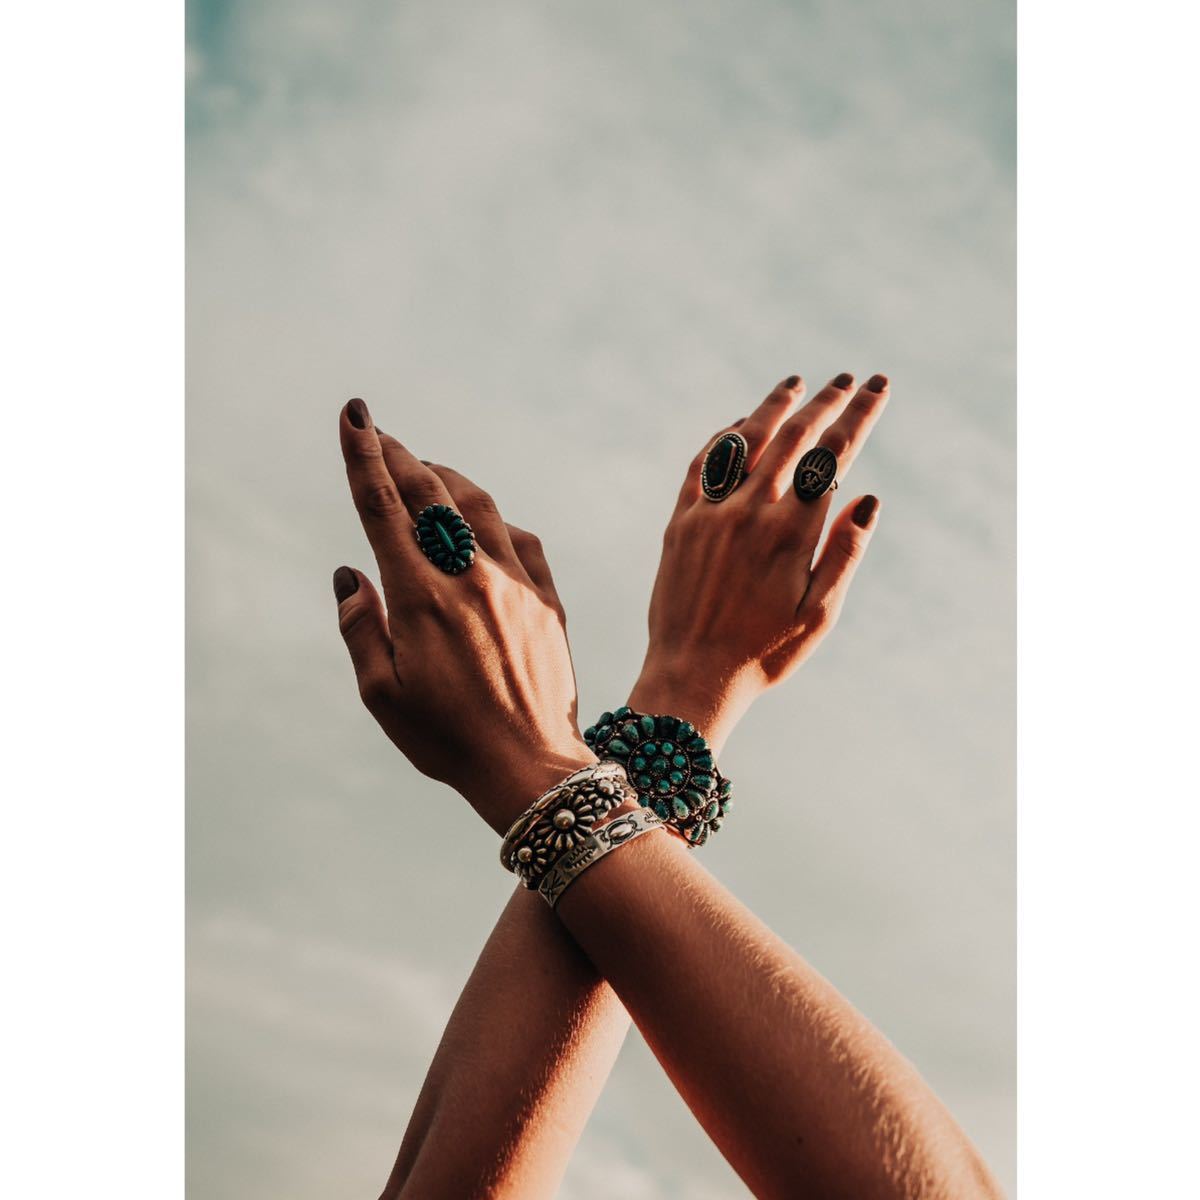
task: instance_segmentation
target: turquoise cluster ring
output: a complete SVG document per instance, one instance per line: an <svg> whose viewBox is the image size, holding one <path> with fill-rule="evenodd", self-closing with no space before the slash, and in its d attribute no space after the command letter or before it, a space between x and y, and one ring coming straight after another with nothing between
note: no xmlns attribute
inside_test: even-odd
<svg viewBox="0 0 1200 1200"><path fill-rule="evenodd" d="M415 537L422 552L438 569L448 574L457 575L469 569L475 562L476 542L472 528L456 510L444 504L433 504L424 508L417 516L414 528Z"/></svg>
<svg viewBox="0 0 1200 1200"><path fill-rule="evenodd" d="M640 806L649 808L679 832L693 846L703 845L711 835L719 831L731 805L732 784L719 773L710 745L692 724L675 716L638 713L626 706L602 714L596 723L584 731L585 742L599 758L622 763L637 794Z"/></svg>

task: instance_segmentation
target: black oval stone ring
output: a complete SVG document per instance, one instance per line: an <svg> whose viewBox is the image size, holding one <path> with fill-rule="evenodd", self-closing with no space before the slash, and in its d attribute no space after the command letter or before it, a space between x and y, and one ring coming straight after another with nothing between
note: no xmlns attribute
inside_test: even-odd
<svg viewBox="0 0 1200 1200"><path fill-rule="evenodd" d="M817 447L803 454L794 471L793 483L796 494L803 501L808 502L818 499L828 491L837 488L837 458L834 452L825 447Z"/></svg>
<svg viewBox="0 0 1200 1200"><path fill-rule="evenodd" d="M737 432L729 431L717 438L709 449L704 459L701 472L701 484L704 494L709 501L718 502L728 497L739 486L744 474L748 451L748 445L745 438Z"/></svg>
<svg viewBox="0 0 1200 1200"><path fill-rule="evenodd" d="M418 545L426 557L439 569L448 574L457 575L474 565L476 544L472 528L458 512L446 505L434 504L424 508L417 516L414 531Z"/></svg>

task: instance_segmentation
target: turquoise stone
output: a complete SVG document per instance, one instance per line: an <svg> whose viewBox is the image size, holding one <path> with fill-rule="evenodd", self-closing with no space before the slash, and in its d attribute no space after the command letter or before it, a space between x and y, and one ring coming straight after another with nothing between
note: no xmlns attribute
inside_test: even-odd
<svg viewBox="0 0 1200 1200"><path fill-rule="evenodd" d="M662 820L670 820L671 816L671 810L665 800L657 800L654 805L654 811Z"/></svg>
<svg viewBox="0 0 1200 1200"><path fill-rule="evenodd" d="M649 742L651 743L645 743L641 748L642 752L649 757L653 757L658 754L658 747L655 743Z"/></svg>
<svg viewBox="0 0 1200 1200"><path fill-rule="evenodd" d="M641 740L639 726L634 722L628 722L621 727L620 732L622 737L632 745L636 745Z"/></svg>
<svg viewBox="0 0 1200 1200"><path fill-rule="evenodd" d="M719 817L720 813L720 809L718 801L714 799L705 807L703 815L706 821L711 821Z"/></svg>
<svg viewBox="0 0 1200 1200"><path fill-rule="evenodd" d="M596 739L597 730L595 726L591 726L584 730L583 734L585 741L589 744L593 743Z"/></svg>
<svg viewBox="0 0 1200 1200"><path fill-rule="evenodd" d="M665 758L658 756L652 761L651 768L656 774L662 774L666 772L669 764Z"/></svg>
<svg viewBox="0 0 1200 1200"><path fill-rule="evenodd" d="M677 753L672 758L672 764L677 768L682 769L687 767L688 761L685 755Z"/></svg>
<svg viewBox="0 0 1200 1200"><path fill-rule="evenodd" d="M632 760L632 765L635 770L640 771L644 770L647 765L647 759L642 755L636 755Z"/></svg>
<svg viewBox="0 0 1200 1200"><path fill-rule="evenodd" d="M685 780L685 775L680 771L676 770L671 772L668 777L671 784L675 787L681 786Z"/></svg>
<svg viewBox="0 0 1200 1200"><path fill-rule="evenodd" d="M696 731L693 725L687 722L681 722L676 731L678 740L685 741L695 735Z"/></svg>
<svg viewBox="0 0 1200 1200"><path fill-rule="evenodd" d="M673 754L675 750L674 744L669 741L663 741L660 748L662 753L669 756Z"/></svg>
<svg viewBox="0 0 1200 1200"><path fill-rule="evenodd" d="M713 788L713 780L711 776L700 774L695 774L692 780L696 787L707 793Z"/></svg>
<svg viewBox="0 0 1200 1200"><path fill-rule="evenodd" d="M656 729L655 717L648 715L642 715L638 721L642 734L647 737L654 736Z"/></svg>
<svg viewBox="0 0 1200 1200"><path fill-rule="evenodd" d="M654 782L650 775L644 773L638 775L636 778L636 783L639 788L648 789L652 787Z"/></svg>
<svg viewBox="0 0 1200 1200"><path fill-rule="evenodd" d="M693 756L693 766L706 770L711 770L714 764L713 757L710 752L704 751Z"/></svg>
<svg viewBox="0 0 1200 1200"><path fill-rule="evenodd" d="M619 738L614 738L608 742L606 749L615 755L628 756L631 752L631 747Z"/></svg>
<svg viewBox="0 0 1200 1200"><path fill-rule="evenodd" d="M657 726L659 734L667 737L674 736L680 725L679 719L668 715L657 717Z"/></svg>
<svg viewBox="0 0 1200 1200"><path fill-rule="evenodd" d="M472 566L475 560L475 541L472 529L457 512L448 506L439 504L428 506L418 514L414 526L417 542L425 556L438 568L448 574L458 574Z"/></svg>
<svg viewBox="0 0 1200 1200"><path fill-rule="evenodd" d="M615 722L621 721L631 715L632 710L626 706L622 706L616 710L611 714L611 719Z"/></svg>
<svg viewBox="0 0 1200 1200"><path fill-rule="evenodd" d="M675 817L681 820L685 820L689 815L689 809L685 801L679 796L675 796L671 802L671 807Z"/></svg>
<svg viewBox="0 0 1200 1200"><path fill-rule="evenodd" d="M603 726L611 724L615 714L605 711L607 712L602 713L597 722L597 726Z"/></svg>
<svg viewBox="0 0 1200 1200"><path fill-rule="evenodd" d="M665 794L670 792L670 784L665 780L660 779L655 786L659 792Z"/></svg>

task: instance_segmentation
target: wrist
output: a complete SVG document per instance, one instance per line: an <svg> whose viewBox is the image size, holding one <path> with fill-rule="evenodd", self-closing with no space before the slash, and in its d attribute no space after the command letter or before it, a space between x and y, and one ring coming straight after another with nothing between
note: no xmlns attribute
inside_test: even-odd
<svg viewBox="0 0 1200 1200"><path fill-rule="evenodd" d="M492 829L501 835L507 832L513 821L540 796L573 772L596 762L597 758L581 739L577 742L527 753L519 761L509 764L491 763L485 778L462 790L469 802Z"/></svg>
<svg viewBox="0 0 1200 1200"><path fill-rule="evenodd" d="M628 705L637 711L677 716L689 722L701 732L715 752L719 753L750 702L747 690L734 673L711 672L696 666L696 659L673 661L648 655L643 668L629 695Z"/></svg>

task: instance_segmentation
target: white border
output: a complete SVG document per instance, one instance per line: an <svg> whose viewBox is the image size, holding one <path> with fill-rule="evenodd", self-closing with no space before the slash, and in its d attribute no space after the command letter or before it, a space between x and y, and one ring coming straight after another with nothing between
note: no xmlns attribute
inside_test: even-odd
<svg viewBox="0 0 1200 1200"><path fill-rule="evenodd" d="M5 348L0 360L7 429L3 445L6 753L0 895L7 982L3 990L3 1194L169 1196L182 1193L182 680L181 447L182 9L143 0L115 8L76 3L17 6L0 41L0 100L9 173L2 227ZM1135 7L1042 1L1024 6L1021 36L1021 1158L1021 1197L1182 1196L1192 1185L1197 1050L1196 889L1194 478L1198 442L1193 362L1197 241L1193 179L1196 19L1185 6L1152 1Z"/></svg>
<svg viewBox="0 0 1200 1200"><path fill-rule="evenodd" d="M0 1194L13 1197L74 1196L170 1197L182 1194L182 748L182 442L183 12L178 4L136 0L120 5L46 3L7 6L0 41L0 101L5 167L0 257L4 342L0 363L4 416L0 478L4 519L4 821L0 839L0 914L4 952Z"/></svg>
<svg viewBox="0 0 1200 1200"><path fill-rule="evenodd" d="M1021 8L1020 67L1020 816L1020 1060L1019 1181L1021 1198L1182 1196L1194 1189L1197 968L1196 669L1196 505L1195 268L1196 16L1187 6L1152 1L1134 6L1043 0Z"/></svg>

